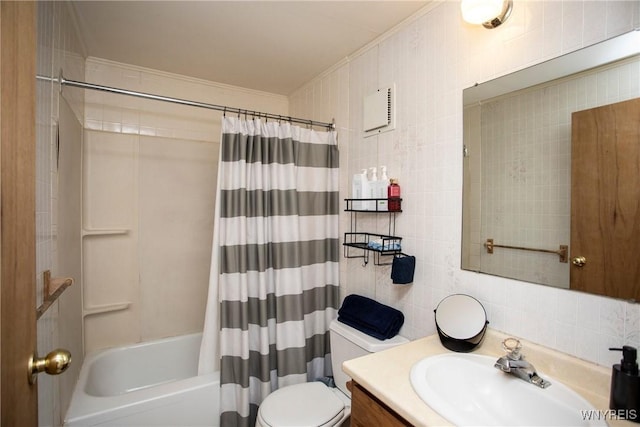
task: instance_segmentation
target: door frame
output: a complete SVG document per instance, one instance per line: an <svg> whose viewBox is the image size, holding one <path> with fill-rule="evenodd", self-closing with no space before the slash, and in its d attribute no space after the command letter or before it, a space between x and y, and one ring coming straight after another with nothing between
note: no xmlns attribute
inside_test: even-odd
<svg viewBox="0 0 640 427"><path fill-rule="evenodd" d="M36 2L0 1L0 247L0 417L2 426L38 426L37 387L29 384L27 373L28 362L36 347L36 331L35 204L35 126L36 92L35 88L36 62Z"/></svg>

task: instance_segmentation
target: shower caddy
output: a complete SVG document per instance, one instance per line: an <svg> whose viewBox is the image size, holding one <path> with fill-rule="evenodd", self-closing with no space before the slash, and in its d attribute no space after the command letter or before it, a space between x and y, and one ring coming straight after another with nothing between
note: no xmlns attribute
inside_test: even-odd
<svg viewBox="0 0 640 427"><path fill-rule="evenodd" d="M390 200L385 198L378 199L344 199L346 203L345 212L350 212L350 231L344 233L344 258L363 258L364 265L368 265L370 252L373 252L374 265L390 265L393 261L382 262L382 257L391 257L401 254L401 245L402 237L395 236L395 224L396 214L402 212L402 209L396 211L380 210L380 202ZM357 231L357 217L358 213L373 214L388 214L388 235ZM375 210L354 209L354 202L368 202L375 203ZM373 248L368 245L374 240L381 240L381 248ZM357 249L358 254L354 255L351 249ZM396 199L401 202L403 199Z"/></svg>

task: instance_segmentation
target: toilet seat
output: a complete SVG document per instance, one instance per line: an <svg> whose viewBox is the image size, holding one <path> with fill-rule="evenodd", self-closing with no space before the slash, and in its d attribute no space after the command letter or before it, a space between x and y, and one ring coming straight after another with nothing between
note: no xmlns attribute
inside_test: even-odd
<svg viewBox="0 0 640 427"><path fill-rule="evenodd" d="M310 382L283 387L270 394L260 406L258 412L258 425L264 427L317 427L334 426L344 418L345 402L337 396L335 391L320 382Z"/></svg>

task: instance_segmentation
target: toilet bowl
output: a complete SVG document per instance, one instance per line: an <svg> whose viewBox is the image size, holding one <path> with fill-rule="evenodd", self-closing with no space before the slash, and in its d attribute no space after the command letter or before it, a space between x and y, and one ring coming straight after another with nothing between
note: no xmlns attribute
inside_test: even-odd
<svg viewBox="0 0 640 427"><path fill-rule="evenodd" d="M331 388L320 382L310 382L280 388L268 396L260 406L256 422L256 427L276 427L295 426L299 427L308 426L340 426L342 422L350 416L350 399L337 388Z"/></svg>
<svg viewBox="0 0 640 427"><path fill-rule="evenodd" d="M409 342L406 338L398 336L382 341L365 334L334 319L330 326L331 349L332 365L336 388L330 387L321 382L311 382L283 387L273 392L263 401L258 410L256 427L320 427L339 426L350 417L351 410L351 395L345 384L350 378L342 371L341 366L344 361L400 345Z"/></svg>

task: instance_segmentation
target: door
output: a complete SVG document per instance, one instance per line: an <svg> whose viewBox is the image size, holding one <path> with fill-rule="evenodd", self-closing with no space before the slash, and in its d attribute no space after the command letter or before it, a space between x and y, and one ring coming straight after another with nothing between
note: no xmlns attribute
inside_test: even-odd
<svg viewBox="0 0 640 427"><path fill-rule="evenodd" d="M572 177L571 200L571 259L570 288L578 290L620 298L640 301L640 98L573 113L572 118Z"/></svg>
<svg viewBox="0 0 640 427"><path fill-rule="evenodd" d="M28 360L36 348L35 282L35 61L36 54L35 2L22 2L0 1L0 198L1 208L0 231L0 372L0 414L2 426L37 426L37 387L29 385L27 373Z"/></svg>

